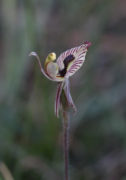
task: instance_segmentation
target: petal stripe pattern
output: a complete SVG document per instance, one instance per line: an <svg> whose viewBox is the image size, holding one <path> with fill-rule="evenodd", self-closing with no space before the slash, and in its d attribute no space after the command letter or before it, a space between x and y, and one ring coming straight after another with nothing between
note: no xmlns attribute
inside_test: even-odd
<svg viewBox="0 0 126 180"><path fill-rule="evenodd" d="M73 48L70 49L64 52L58 57L57 62L58 65L60 70L62 70L64 67L64 60L67 56L72 55L75 57L74 61L73 61L69 67L68 66L67 72L65 76L67 78L73 75L83 64L85 60L85 55L86 57L87 50L90 45L90 43L86 42L80 46Z"/></svg>

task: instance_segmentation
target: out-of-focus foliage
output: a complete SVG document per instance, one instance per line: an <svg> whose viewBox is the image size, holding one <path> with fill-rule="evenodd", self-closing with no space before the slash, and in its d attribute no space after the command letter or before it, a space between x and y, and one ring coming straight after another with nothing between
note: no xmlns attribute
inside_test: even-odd
<svg viewBox="0 0 126 180"><path fill-rule="evenodd" d="M92 42L92 46L89 50L85 64L78 73L71 78L72 94L78 109L76 116L71 115L70 165L71 177L72 180L126 180L126 22L126 0L95 0L91 1L87 0L25 0L2 0L0 3L0 160L8 169L15 180L56 180L63 179L63 164L62 141L62 124L61 120L57 119L54 114L54 102L56 87L56 83L51 82L43 77L34 58L29 58L28 54L34 50L40 55L43 63L49 52L56 52L58 56L62 51L80 44L87 40ZM0 180L3 180L3 173L0 167Z"/></svg>

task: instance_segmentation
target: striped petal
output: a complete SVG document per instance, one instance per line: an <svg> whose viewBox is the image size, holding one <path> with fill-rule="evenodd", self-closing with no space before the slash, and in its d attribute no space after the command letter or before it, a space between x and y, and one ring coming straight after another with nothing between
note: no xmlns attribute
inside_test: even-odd
<svg viewBox="0 0 126 180"><path fill-rule="evenodd" d="M64 76L65 77L67 78L73 75L76 71L80 69L80 68L83 64L85 60L85 58L87 51L88 47L92 44L90 42L86 42L80 46L70 49L64 52L58 57L57 62L58 65L60 70L63 71L66 67L65 68L65 61L69 61L69 63L66 63L67 64L67 68L65 73Z"/></svg>

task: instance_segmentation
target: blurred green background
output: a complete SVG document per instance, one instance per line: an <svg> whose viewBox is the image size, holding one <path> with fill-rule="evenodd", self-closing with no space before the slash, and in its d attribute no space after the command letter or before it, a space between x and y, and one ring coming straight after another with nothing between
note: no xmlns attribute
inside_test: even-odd
<svg viewBox="0 0 126 180"><path fill-rule="evenodd" d="M48 0L2 0L0 3L0 180L63 180L63 170L62 131L62 123L61 119L57 119L54 114L54 102L56 90L56 83L47 80L41 73L35 59L27 56L32 51L36 51L40 56L43 63L48 53L52 52L56 52L57 56L66 49L80 45L87 40L92 42L92 46L89 49L84 66L71 79L71 89L72 95L78 110L75 116L71 113L70 146L70 168L71 180L126 180L126 0L120 0Z"/></svg>

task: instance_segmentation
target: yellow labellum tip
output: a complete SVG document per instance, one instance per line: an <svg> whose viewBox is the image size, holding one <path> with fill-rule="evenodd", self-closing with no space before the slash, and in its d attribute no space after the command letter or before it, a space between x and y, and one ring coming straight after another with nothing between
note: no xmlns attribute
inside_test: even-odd
<svg viewBox="0 0 126 180"><path fill-rule="evenodd" d="M49 54L48 55L45 61L45 66L49 63L55 61L56 57L56 54L53 52Z"/></svg>

